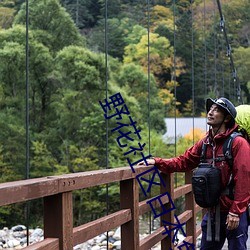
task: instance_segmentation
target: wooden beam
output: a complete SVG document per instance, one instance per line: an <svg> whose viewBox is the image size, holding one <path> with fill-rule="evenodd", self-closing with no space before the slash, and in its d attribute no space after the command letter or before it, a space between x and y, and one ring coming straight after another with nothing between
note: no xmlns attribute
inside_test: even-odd
<svg viewBox="0 0 250 250"><path fill-rule="evenodd" d="M166 235L161 235L165 232L165 228L163 227L161 227L154 232L149 235L140 241L140 250L146 250L150 249L156 244L162 240L166 237L168 236Z"/></svg>
<svg viewBox="0 0 250 250"><path fill-rule="evenodd" d="M57 193L58 193L58 179L53 177L49 178L47 177L43 177L45 178L37 178L26 180L17 181L5 183L1 183L0 186L0 206L16 203L44 197L44 196L53 195Z"/></svg>
<svg viewBox="0 0 250 250"><path fill-rule="evenodd" d="M73 250L73 217L72 196L72 192L65 192L67 193L58 194L53 196L45 197L44 200L44 238L59 238L59 244L61 250Z"/></svg>
<svg viewBox="0 0 250 250"><path fill-rule="evenodd" d="M161 172L161 176L166 186L161 185L161 192L159 193L163 194L167 192L172 200L174 201L174 181L173 174L166 175L162 173ZM174 233L172 230L170 233L171 237L165 237L161 242L161 250L169 250L171 247L173 250L174 246L174 243L173 245L172 239L174 235ZM174 223L174 210L172 210L168 212L163 214L161 217L161 226L164 226L164 222L162 222L163 220L170 223ZM168 210L172 208L172 206L171 202L168 202L168 203L164 205L165 210ZM173 226L170 226L170 230L172 227Z"/></svg>
<svg viewBox="0 0 250 250"><path fill-rule="evenodd" d="M53 238L46 238L48 239L44 239L43 241L32 244L24 248L21 249L26 250L59 250L59 239Z"/></svg>
<svg viewBox="0 0 250 250"><path fill-rule="evenodd" d="M196 209L196 205L193 194L192 192L185 195L185 210L190 210L192 211L192 215L191 219L186 222L186 235L188 236L192 236L192 238L194 241L195 242L191 242L196 245ZM185 183L187 184L191 184L192 172L186 172L185 175Z"/></svg>
<svg viewBox="0 0 250 250"><path fill-rule="evenodd" d="M121 181L120 186L120 203L121 209L130 209L131 211L131 216L132 220L126 223L121 226L121 249L138 250L139 250L139 193L138 186L139 186L136 179L129 179L131 180L127 180Z"/></svg>
<svg viewBox="0 0 250 250"><path fill-rule="evenodd" d="M184 185L179 187L174 190L174 198L172 199L176 199L183 195L187 194L188 193L192 192L192 185L190 184L186 184Z"/></svg>
<svg viewBox="0 0 250 250"><path fill-rule="evenodd" d="M152 164L148 166L136 166L134 167L135 173L133 173L130 167L117 168L111 169L91 171L64 175L58 176L59 180L59 186L60 192L70 191L73 190L91 187L109 183L122 181L131 179L149 169L152 168Z"/></svg>
<svg viewBox="0 0 250 250"><path fill-rule="evenodd" d="M152 211L151 205L147 204L147 202L156 197L158 197L156 196L154 197L150 197L152 198L143 201L139 203L139 214L142 215L146 213L147 212ZM161 205L158 199L155 200L151 202L150 202L153 208L156 208L161 206ZM168 196L163 196L161 199L162 204L167 204L169 201Z"/></svg>
<svg viewBox="0 0 250 250"><path fill-rule="evenodd" d="M93 238L94 237L99 235L102 233L106 232L127 222L131 221L131 210L129 209L124 209L114 213L108 215L96 220L77 227L73 229L74 246L81 243Z"/></svg>
<svg viewBox="0 0 250 250"><path fill-rule="evenodd" d="M0 206L22 202L34 199L42 198L47 196L54 195L59 193L82 189L85 188L126 180L133 178L137 175L151 168L152 168L152 164L151 166L134 166L135 172L134 174L130 167L125 167L112 169L83 172L54 176L50 176L41 178L37 178L4 183L0 183Z"/></svg>

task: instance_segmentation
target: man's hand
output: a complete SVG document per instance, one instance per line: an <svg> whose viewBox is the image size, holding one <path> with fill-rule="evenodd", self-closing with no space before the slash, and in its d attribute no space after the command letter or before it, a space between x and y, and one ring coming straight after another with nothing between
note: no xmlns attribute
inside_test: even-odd
<svg viewBox="0 0 250 250"><path fill-rule="evenodd" d="M227 228L228 230L232 230L236 229L239 225L240 218L238 217L240 216L236 216L229 214L227 216L226 225L227 223Z"/></svg>
<svg viewBox="0 0 250 250"><path fill-rule="evenodd" d="M153 159L148 159L146 160L148 164L149 165L155 165L155 160ZM147 164L143 161L142 161L137 164L138 165L145 165Z"/></svg>

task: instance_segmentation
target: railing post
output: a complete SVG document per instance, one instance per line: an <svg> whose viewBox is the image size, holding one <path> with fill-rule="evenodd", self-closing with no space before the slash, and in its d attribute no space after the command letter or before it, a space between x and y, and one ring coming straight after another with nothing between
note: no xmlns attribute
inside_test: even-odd
<svg viewBox="0 0 250 250"><path fill-rule="evenodd" d="M192 218L186 222L186 234L187 236L191 236L193 237L193 241L192 243L196 245L196 204L194 199L193 192L191 192L185 195L185 210L191 210L192 212ZM192 172L186 172L185 175L185 183L187 184L191 184L191 182Z"/></svg>
<svg viewBox="0 0 250 250"><path fill-rule="evenodd" d="M166 175L161 173L161 176L166 186L165 188L162 184L161 187L161 194L168 192L169 195L173 201L174 203L174 181L173 174L170 174ZM169 250L170 248L174 249L174 243L172 243L172 240L174 236L174 232L172 231L169 233L171 234L171 238L169 237L165 237L161 242L161 250ZM161 217L161 226L165 225L164 224L162 221L163 220L170 223L174 223L174 210L171 211L162 215ZM164 205L165 209L167 210L172 208L171 202L169 201L168 203ZM169 226L169 230L170 229L174 226Z"/></svg>
<svg viewBox="0 0 250 250"><path fill-rule="evenodd" d="M131 209L131 212L132 220L126 223L121 226L121 249L138 250L139 250L139 193L138 184L136 179L131 179L129 180L125 180L120 182L120 203L121 209Z"/></svg>
<svg viewBox="0 0 250 250"><path fill-rule="evenodd" d="M59 242L60 250L73 250L73 222L72 199L72 192L66 192L50 196L44 198L44 238L59 238Z"/></svg>

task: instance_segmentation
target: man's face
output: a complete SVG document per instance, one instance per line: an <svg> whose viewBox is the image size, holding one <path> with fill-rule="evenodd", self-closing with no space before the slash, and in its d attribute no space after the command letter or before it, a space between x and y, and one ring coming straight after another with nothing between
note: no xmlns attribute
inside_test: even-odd
<svg viewBox="0 0 250 250"><path fill-rule="evenodd" d="M210 109L208 113L207 114L207 124L215 128L218 127L220 127L223 122L224 122L225 116L224 110L222 108L215 104L213 104Z"/></svg>

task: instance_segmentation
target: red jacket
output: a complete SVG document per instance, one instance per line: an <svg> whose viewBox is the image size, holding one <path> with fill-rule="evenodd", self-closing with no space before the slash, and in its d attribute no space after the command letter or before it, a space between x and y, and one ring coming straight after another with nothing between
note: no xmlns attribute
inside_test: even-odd
<svg viewBox="0 0 250 250"><path fill-rule="evenodd" d="M230 211L231 212L240 215L245 211L250 200L250 144L245 139L238 135L234 140L232 145L233 165L233 178L235 186L234 187L234 200L230 200L227 196L223 194L220 199L221 211L226 212ZM228 129L225 133L216 135L213 140L209 135L210 130L203 139L199 141L178 157L169 159L154 158L156 167L164 173L183 172L189 171L197 167L200 162L200 157L202 149L202 145L203 141L210 144L207 147L206 159L213 159L213 144L214 146L215 157L223 157L223 146L225 139L229 134L238 129L238 125L235 125L232 129ZM221 182L223 189L227 186L230 177L231 171L226 161L215 162L215 166L221 169Z"/></svg>

